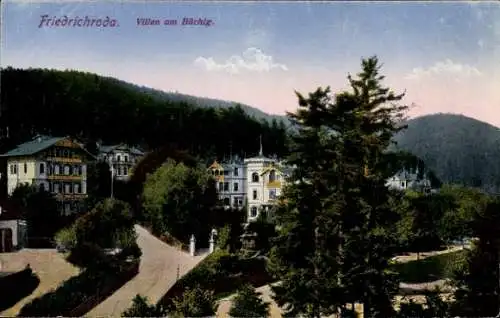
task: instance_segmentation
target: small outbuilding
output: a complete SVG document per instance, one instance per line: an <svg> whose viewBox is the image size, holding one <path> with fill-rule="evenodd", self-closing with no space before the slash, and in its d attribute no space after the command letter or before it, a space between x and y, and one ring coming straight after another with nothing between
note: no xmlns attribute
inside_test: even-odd
<svg viewBox="0 0 500 318"><path fill-rule="evenodd" d="M25 246L27 229L27 225L20 208L19 208L7 201L0 201L0 253L12 252L21 249Z"/></svg>

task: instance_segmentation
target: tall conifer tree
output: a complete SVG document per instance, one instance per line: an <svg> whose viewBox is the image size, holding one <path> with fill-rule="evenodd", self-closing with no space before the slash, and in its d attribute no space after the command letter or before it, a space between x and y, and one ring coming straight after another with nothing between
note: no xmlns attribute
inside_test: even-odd
<svg viewBox="0 0 500 318"><path fill-rule="evenodd" d="M385 152L394 134L404 127L400 124L407 107L396 104L403 98L381 85L383 78L379 73L378 58L372 57L362 61L362 72L355 77L348 76L351 90L332 96L329 88L320 88L306 98L298 93L300 108L291 118L298 127L298 132L293 138L291 154L287 162L295 167L281 204L277 207L277 219L280 229L271 254L271 266L282 283L274 289L276 301L291 315L305 315L311 317L318 317L345 310L345 303L363 302L366 317L384 317L392 314L391 299L397 288L397 283L387 270L389 259L392 253L392 235L390 229L396 217L390 205L390 194L385 185L388 170L386 166Z"/></svg>

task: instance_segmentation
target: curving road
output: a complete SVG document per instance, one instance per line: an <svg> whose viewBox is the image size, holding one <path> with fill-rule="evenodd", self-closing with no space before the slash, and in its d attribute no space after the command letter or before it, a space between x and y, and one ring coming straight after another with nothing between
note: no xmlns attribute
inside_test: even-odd
<svg viewBox="0 0 500 318"><path fill-rule="evenodd" d="M133 298L138 294L147 297L150 303L157 303L166 292L173 286L177 279L178 270L181 277L197 265L208 254L204 254L192 257L190 255L164 243L152 235L143 227L136 225L135 228L138 235L137 242L142 251L141 261L138 275L128 282L86 315L89 317L120 317L123 312L131 306Z"/></svg>

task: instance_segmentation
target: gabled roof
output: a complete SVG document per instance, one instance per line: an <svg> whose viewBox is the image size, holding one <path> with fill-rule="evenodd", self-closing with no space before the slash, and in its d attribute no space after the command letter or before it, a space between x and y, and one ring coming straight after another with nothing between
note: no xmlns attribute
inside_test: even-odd
<svg viewBox="0 0 500 318"><path fill-rule="evenodd" d="M32 140L19 145L14 149L11 150L4 154L0 155L0 157L28 156L35 154L39 152L52 146L58 142L66 138L67 137L54 137L39 135Z"/></svg>
<svg viewBox="0 0 500 318"><path fill-rule="evenodd" d="M222 165L220 164L215 160L209 167L208 169L217 169L222 170L224 169Z"/></svg>
<svg viewBox="0 0 500 318"><path fill-rule="evenodd" d="M121 149L126 150L135 155L140 156L144 155L144 152L139 149L136 147L129 147L128 145L124 144L119 144L115 145L104 145L99 147L99 152L105 153L109 153L117 149Z"/></svg>

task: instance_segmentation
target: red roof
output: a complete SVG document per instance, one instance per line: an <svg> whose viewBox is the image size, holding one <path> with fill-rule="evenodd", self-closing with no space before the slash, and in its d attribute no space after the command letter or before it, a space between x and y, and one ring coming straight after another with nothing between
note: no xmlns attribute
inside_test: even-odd
<svg viewBox="0 0 500 318"><path fill-rule="evenodd" d="M0 200L0 206L1 210L0 217L0 221L25 219L23 218L22 212L19 206L15 204L8 200Z"/></svg>

